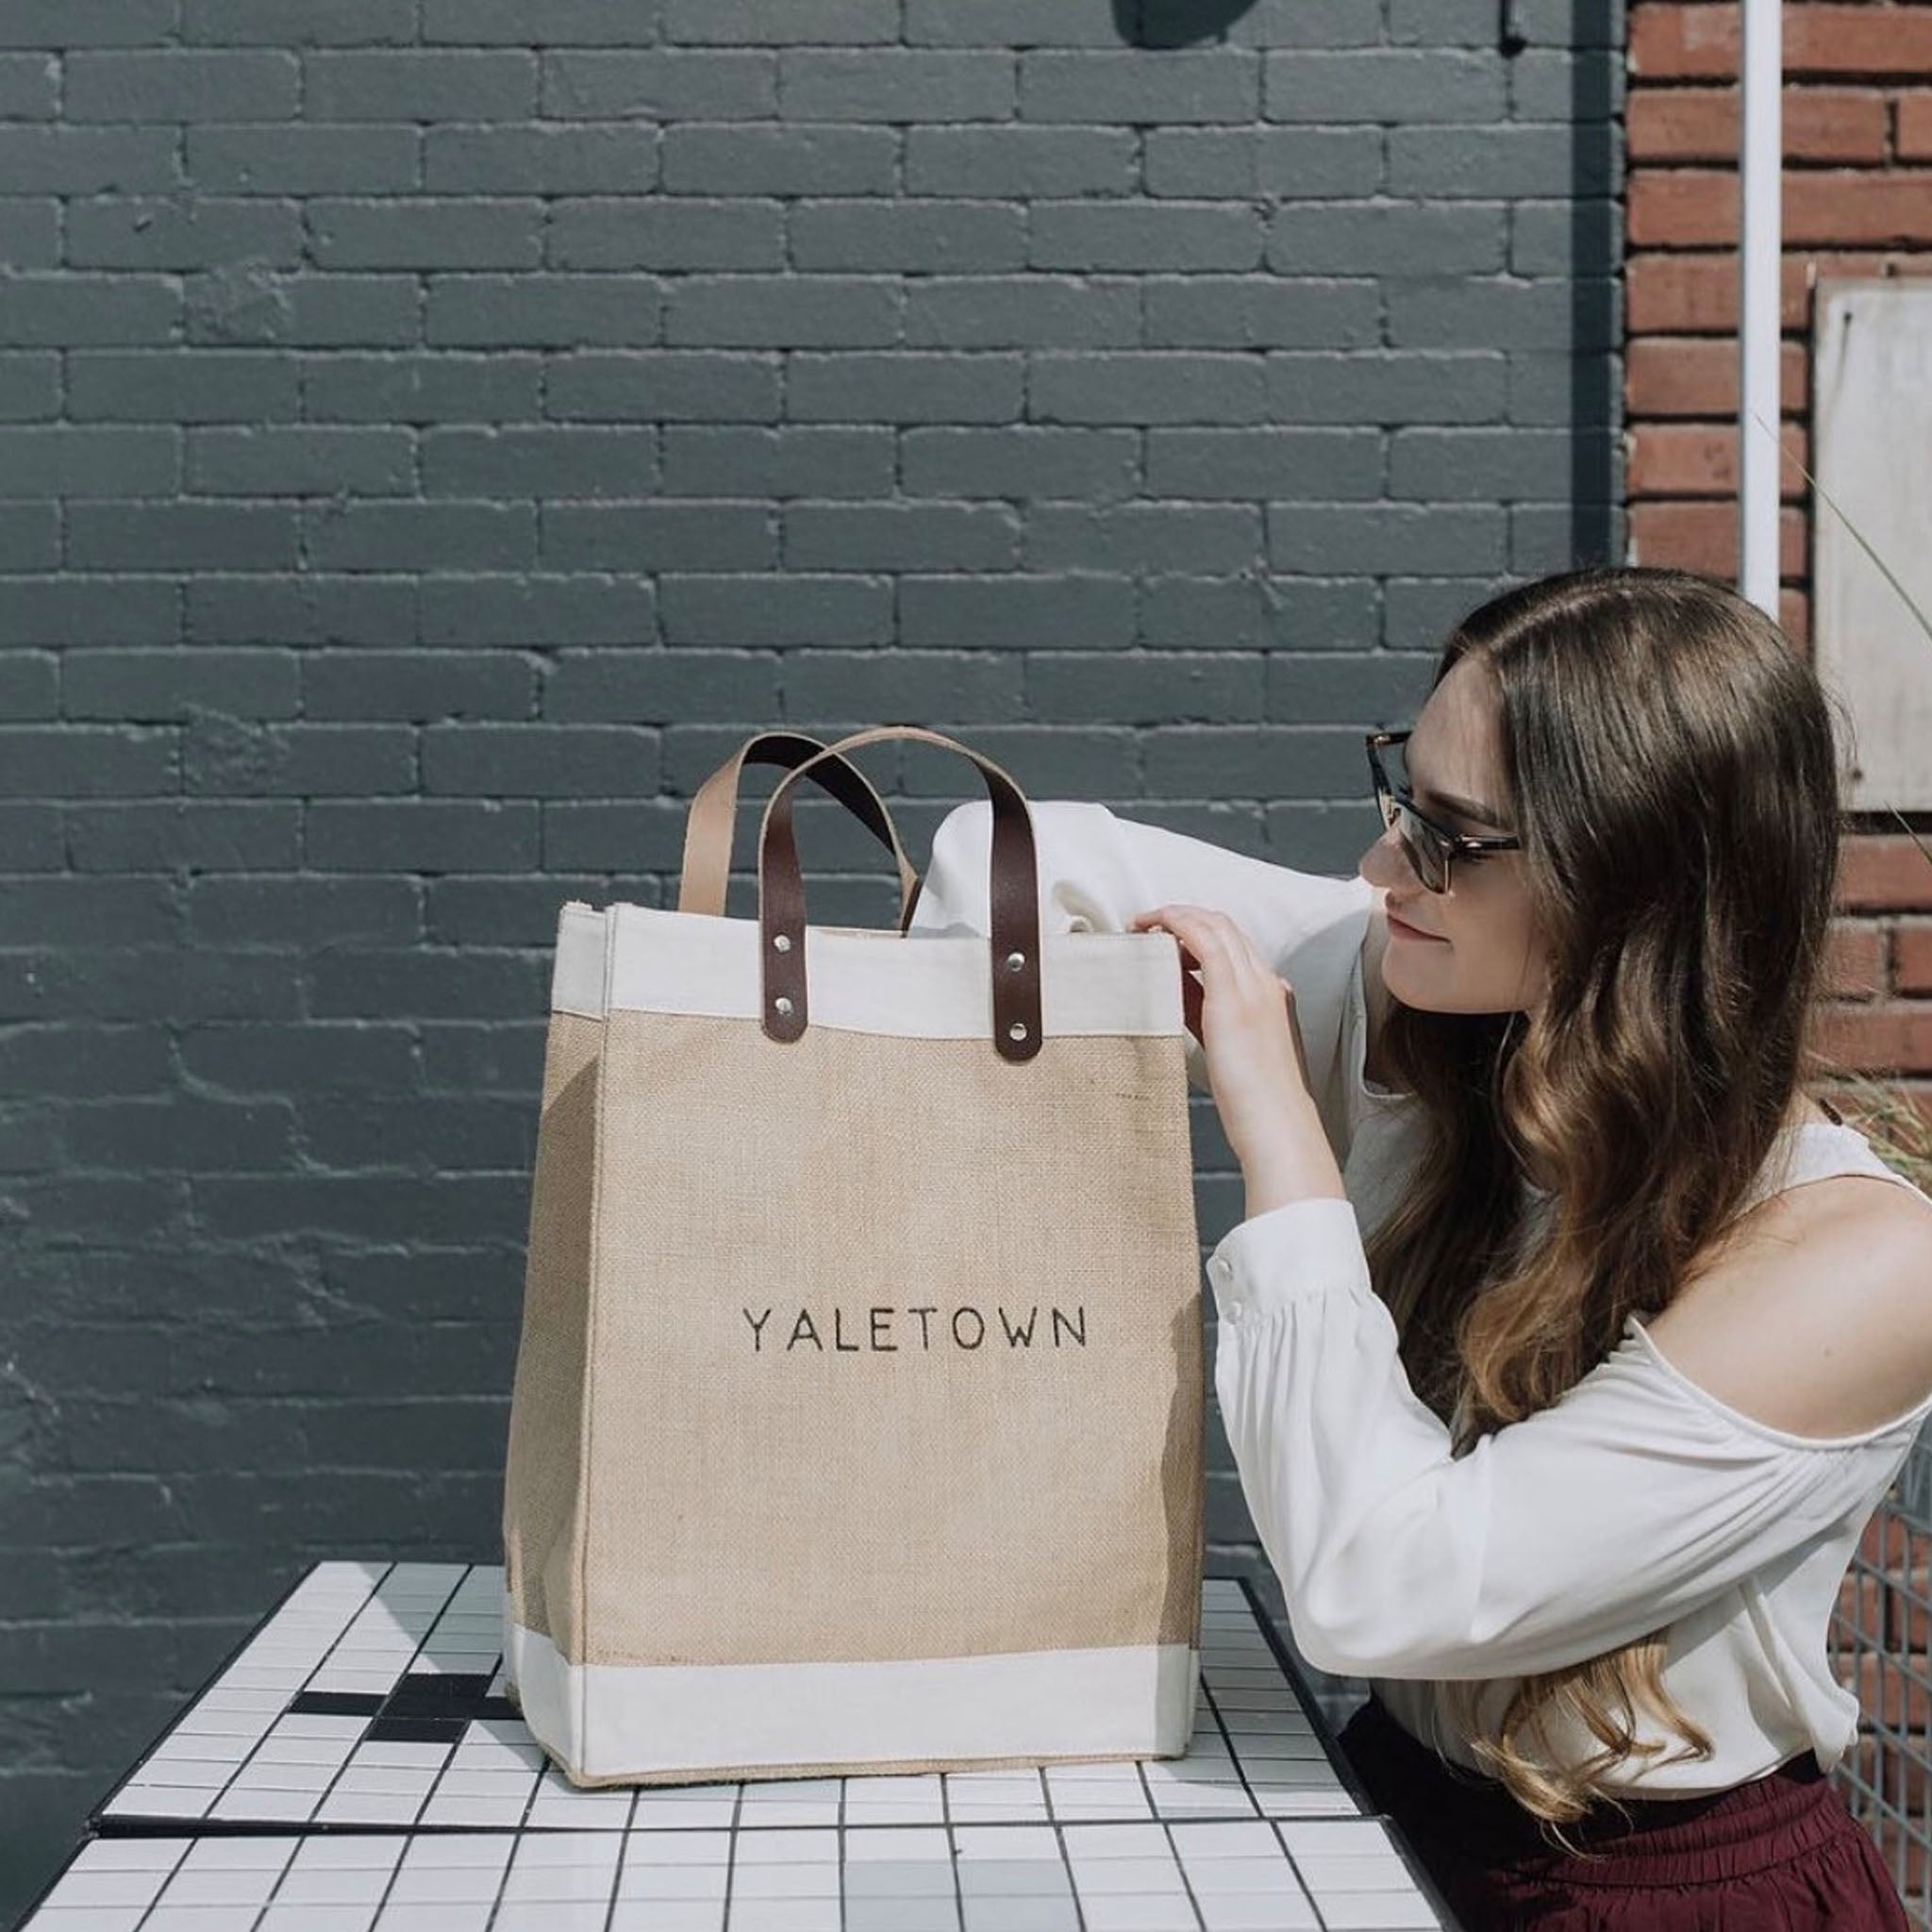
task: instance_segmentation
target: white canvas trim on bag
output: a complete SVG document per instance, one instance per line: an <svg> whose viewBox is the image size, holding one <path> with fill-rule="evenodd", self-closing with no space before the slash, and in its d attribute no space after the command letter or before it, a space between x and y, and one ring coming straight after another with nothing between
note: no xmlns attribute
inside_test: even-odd
<svg viewBox="0 0 1932 1932"><path fill-rule="evenodd" d="M505 1608L506 1668L531 1732L554 1754L588 1779L689 1771L696 1777L720 1768L1076 1757L1176 1757L1185 1752L1193 1727L1199 1654L1184 1645L1155 1645L899 1661L685 1666L571 1665L547 1637L519 1626Z"/></svg>
<svg viewBox="0 0 1932 1932"><path fill-rule="evenodd" d="M755 921L619 904L600 911L568 905L561 911L553 974L552 1009L597 1019L615 1009L758 1021L761 1014L760 929ZM981 936L807 926L805 938L810 1024L856 1032L924 1039L990 1039L991 952ZM1184 1036L1177 946L1168 934L1065 933L1041 936L1042 1028L1044 1035Z"/></svg>
<svg viewBox="0 0 1932 1932"><path fill-rule="evenodd" d="M571 903L560 910L558 941L553 965L552 1009L600 1019L606 1010L607 913Z"/></svg>

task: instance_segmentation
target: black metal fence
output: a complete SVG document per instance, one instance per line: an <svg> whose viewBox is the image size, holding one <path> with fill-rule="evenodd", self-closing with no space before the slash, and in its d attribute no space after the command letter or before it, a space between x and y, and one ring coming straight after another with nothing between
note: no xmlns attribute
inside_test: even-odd
<svg viewBox="0 0 1932 1932"><path fill-rule="evenodd" d="M1874 1515L1844 1581L1829 1634L1829 1647L1839 1679L1857 1694L1861 1707L1859 1736L1835 1774L1850 1807L1880 1843L1914 1926L1932 1932L1932 1441L1923 1438L1914 1446L1890 1492Z"/></svg>

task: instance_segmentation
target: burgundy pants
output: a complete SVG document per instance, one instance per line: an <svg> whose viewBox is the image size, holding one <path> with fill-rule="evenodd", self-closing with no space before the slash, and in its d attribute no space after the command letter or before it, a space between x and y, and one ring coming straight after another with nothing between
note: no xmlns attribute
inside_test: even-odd
<svg viewBox="0 0 1932 1932"><path fill-rule="evenodd" d="M1535 1819L1496 1781L1448 1764L1407 1733L1373 1697L1344 1728L1340 1740L1374 1807L1393 1821L1467 1932L1909 1932L1909 1923L1876 1846L1807 1753L1763 1778L1706 1797L1632 1803L1629 1820L1605 1806L1565 1832L1593 1856L1577 1857L1547 1843Z"/></svg>

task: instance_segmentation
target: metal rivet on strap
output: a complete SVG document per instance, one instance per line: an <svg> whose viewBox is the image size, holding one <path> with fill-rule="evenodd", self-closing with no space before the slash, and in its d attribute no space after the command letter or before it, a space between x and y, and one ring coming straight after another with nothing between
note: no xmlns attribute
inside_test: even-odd
<svg viewBox="0 0 1932 1932"><path fill-rule="evenodd" d="M1024 1022L1014 1022L1008 1029L1010 1039L1016 1041L1024 1041L1027 1037L1027 1028Z"/></svg>
<svg viewBox="0 0 1932 1932"><path fill-rule="evenodd" d="M1020 951L1014 951L1008 956L1006 964L1008 970L1016 973L1021 971L1024 964L1024 954Z"/></svg>
<svg viewBox="0 0 1932 1932"><path fill-rule="evenodd" d="M793 1010L793 1003L788 996L780 995L774 999L774 1007L777 1013L782 1017L790 1017Z"/></svg>
<svg viewBox="0 0 1932 1932"><path fill-rule="evenodd" d="M788 953L791 948L791 939L788 934L780 933L775 936L774 941L774 949L780 953Z"/></svg>

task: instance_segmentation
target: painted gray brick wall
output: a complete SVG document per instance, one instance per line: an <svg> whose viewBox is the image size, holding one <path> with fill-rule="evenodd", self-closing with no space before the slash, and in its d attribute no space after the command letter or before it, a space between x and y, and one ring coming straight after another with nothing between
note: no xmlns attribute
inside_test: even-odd
<svg viewBox="0 0 1932 1932"><path fill-rule="evenodd" d="M1371 835L1359 733L1413 715L1442 625L1506 578L1618 555L1618 18L1581 0L0 0L0 1196L8 1268L0 1374L0 1917L25 1901L113 1775L301 1565L332 1553L493 1556L551 932L563 896L663 898L691 788L751 728L780 721L821 732L908 717L969 737L1041 797L1079 796L1306 868L1347 872ZM891 900L859 839L808 808L815 918L884 923ZM921 849L964 776L924 751L871 758ZM1218 1238L1240 1206L1224 1145L1200 1117L1203 1237ZM1211 1499L1217 1555L1255 1562L1222 1441Z"/></svg>

